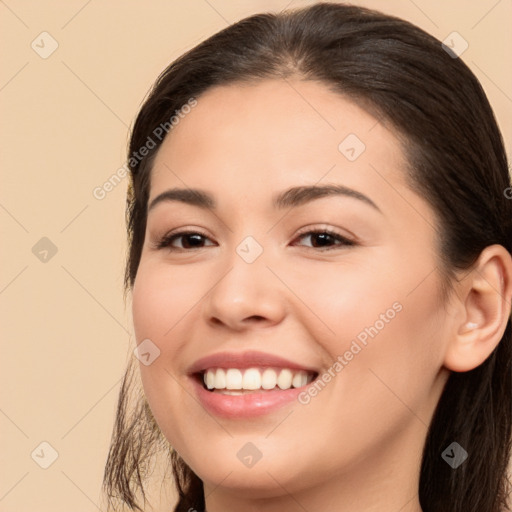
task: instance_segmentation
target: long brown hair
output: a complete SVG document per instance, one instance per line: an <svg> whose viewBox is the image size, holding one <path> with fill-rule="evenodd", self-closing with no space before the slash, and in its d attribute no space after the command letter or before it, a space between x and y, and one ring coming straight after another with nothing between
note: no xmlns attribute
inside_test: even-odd
<svg viewBox="0 0 512 512"><path fill-rule="evenodd" d="M298 10L255 15L242 20L213 35L176 60L160 75L141 109L132 130L129 150L130 188L127 200L127 220L129 251L125 277L126 291L132 288L139 264L144 238L152 161L161 141L141 160L132 157L146 143L150 135L193 97L200 101L200 95L215 85L294 76L323 83L389 123L403 140L410 186L429 202L438 217L438 242L444 282L448 290L457 270L468 269L487 245L500 244L512 253L512 202L504 196L510 182L505 148L493 112L478 80L460 58L448 52L437 39L404 20L361 7L330 3L320 3ZM509 490L506 472L511 450L512 409L512 327L509 319L503 338L491 356L475 370L450 375L428 431L421 466L419 497L424 512L497 512L509 509L505 502ZM204 510L203 483L163 439L136 380L138 372L133 359L129 362L119 397L117 414L104 476L104 488L109 497L139 511L138 493L145 500L144 486L149 459L159 452L172 469L180 500L174 511ZM441 452L455 440L469 452L470 460L455 471L441 458Z"/></svg>

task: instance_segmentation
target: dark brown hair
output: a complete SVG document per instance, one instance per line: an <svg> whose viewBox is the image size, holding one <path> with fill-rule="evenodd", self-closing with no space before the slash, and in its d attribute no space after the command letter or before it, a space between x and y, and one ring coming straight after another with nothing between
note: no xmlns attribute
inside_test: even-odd
<svg viewBox="0 0 512 512"><path fill-rule="evenodd" d="M494 115L480 83L461 59L448 52L437 39L404 20L361 7L330 3L320 3L299 10L255 15L242 20L213 35L173 62L159 77L143 105L133 127L129 149L131 180L127 203L129 250L125 279L126 289L131 289L136 276L144 239L152 162L161 142L139 161L132 156L147 143L148 137L193 97L200 101L200 95L213 86L293 76L320 82L371 112L392 128L402 140L410 186L429 202L438 219L437 230L441 273L448 292L458 272L470 268L486 245L500 244L512 253L512 203L503 193L510 185L506 153ZM509 483L505 475L511 451L512 408L512 327L509 319L502 341L486 361L474 370L450 375L429 428L422 458L419 496L423 512L500 512L505 509ZM104 487L109 497L116 498L131 509L140 510L137 493L145 498L144 485L148 460L159 451L171 466L180 498L174 511L204 510L203 483L165 442L134 379L137 372L133 358L129 363L119 397L116 419L104 477ZM454 471L440 456L444 449L456 440L469 454L469 460ZM129 403L135 399L136 403L129 414Z"/></svg>

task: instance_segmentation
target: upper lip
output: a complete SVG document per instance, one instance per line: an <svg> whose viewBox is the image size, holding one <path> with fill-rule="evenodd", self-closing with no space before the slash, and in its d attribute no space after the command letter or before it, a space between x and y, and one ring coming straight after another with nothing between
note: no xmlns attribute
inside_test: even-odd
<svg viewBox="0 0 512 512"><path fill-rule="evenodd" d="M220 352L203 357L195 361L189 368L189 373L192 374L202 372L210 368L233 368L274 367L286 368L298 370L302 370L313 373L317 373L316 369L309 366L298 363L277 355L256 351L245 351L243 352Z"/></svg>

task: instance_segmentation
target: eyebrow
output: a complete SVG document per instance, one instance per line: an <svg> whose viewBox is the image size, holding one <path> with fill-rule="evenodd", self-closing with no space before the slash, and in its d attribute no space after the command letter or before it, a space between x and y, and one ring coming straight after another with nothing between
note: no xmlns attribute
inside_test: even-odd
<svg viewBox="0 0 512 512"><path fill-rule="evenodd" d="M335 185L313 186L299 186L291 188L274 196L272 203L273 207L277 209L282 209L290 207L297 207L319 198L335 195L349 197L359 200L369 205L373 208L382 213L379 207L368 197L362 193L342 185ZM217 203L213 196L203 190L197 189L186 189L174 188L163 192L153 199L149 205L148 209L148 213L160 203L176 201L206 209L216 210Z"/></svg>

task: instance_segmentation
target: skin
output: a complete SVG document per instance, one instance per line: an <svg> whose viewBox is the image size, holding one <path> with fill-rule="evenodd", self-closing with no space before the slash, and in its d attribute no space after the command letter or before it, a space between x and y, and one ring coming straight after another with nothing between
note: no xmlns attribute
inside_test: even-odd
<svg viewBox="0 0 512 512"><path fill-rule="evenodd" d="M153 167L149 201L173 187L202 189L211 193L219 204L215 211L177 202L162 202L149 212L145 243L132 294L134 327L137 343L149 337L161 353L150 366L140 365L144 392L162 433L204 483L208 512L231 510L258 511L421 512L418 496L420 460L428 426L450 370L466 371L482 363L501 339L510 309L512 262L502 246L490 246L482 254L472 272L465 273L448 302L442 303L434 227L437 222L432 208L405 184L405 159L395 134L366 112L320 83L296 79L214 87L198 98L198 105L175 126L160 148ZM222 351L261 350L327 371L363 329L372 325L397 301L403 308L306 406L295 401L273 413L250 419L224 419L210 415L195 398L187 374L188 367L200 357ZM271 207L271 196L292 186L341 184L367 195L381 212L356 198L330 195L282 212ZM188 238L173 241L175 250L154 248L163 236L178 229L204 232L202 247L185 249ZM297 234L304 231L328 228L358 243L344 246L332 238L326 251L314 237ZM353 163L337 147L349 133L357 134L367 148ZM263 253L250 265L235 252L238 245L250 234L263 247ZM249 441L264 454L257 464L248 469L235 455Z"/></svg>

